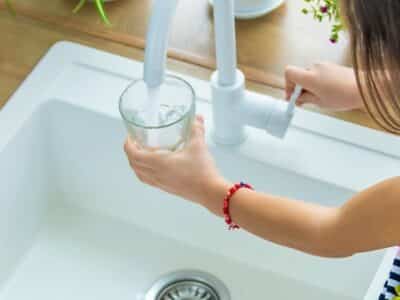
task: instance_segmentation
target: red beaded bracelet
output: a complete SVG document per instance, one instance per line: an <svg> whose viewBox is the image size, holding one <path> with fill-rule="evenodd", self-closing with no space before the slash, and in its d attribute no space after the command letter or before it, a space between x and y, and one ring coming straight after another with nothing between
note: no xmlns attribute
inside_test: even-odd
<svg viewBox="0 0 400 300"><path fill-rule="evenodd" d="M240 228L238 225L233 222L230 213L229 204L230 206L230 201L233 196L236 192L242 188L252 189L254 188L250 185L242 182L235 184L228 190L227 194L224 199L223 204L223 213L225 220L225 221L228 226L229 230L235 230Z"/></svg>

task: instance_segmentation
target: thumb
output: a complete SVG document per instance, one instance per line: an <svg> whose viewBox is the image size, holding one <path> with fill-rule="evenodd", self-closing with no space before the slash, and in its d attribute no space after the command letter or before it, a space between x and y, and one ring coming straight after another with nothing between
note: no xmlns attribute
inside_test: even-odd
<svg viewBox="0 0 400 300"><path fill-rule="evenodd" d="M198 115L194 121L192 125L191 135L191 139L193 140L198 139L204 139L205 134L204 119L202 116Z"/></svg>

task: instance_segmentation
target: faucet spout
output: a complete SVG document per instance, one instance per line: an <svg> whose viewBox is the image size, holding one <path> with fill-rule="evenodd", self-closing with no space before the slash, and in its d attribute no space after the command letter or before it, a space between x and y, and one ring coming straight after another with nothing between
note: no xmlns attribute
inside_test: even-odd
<svg viewBox="0 0 400 300"><path fill-rule="evenodd" d="M289 105L282 101L266 97L262 98L246 92L245 87L245 78L243 73L237 68L236 42L234 8L234 0L214 0L214 22L217 68L211 78L211 82L213 113L213 133L214 139L217 143L234 145L242 143L246 137L246 127L250 126L266 130L269 134L280 138L284 137L293 118L296 100L301 94L301 87L297 87ZM169 32L178 0L154 0L153 12L150 21L145 54L144 71L144 80L150 88L155 88L164 82Z"/></svg>
<svg viewBox="0 0 400 300"><path fill-rule="evenodd" d="M163 83L165 73L168 43L169 34L172 20L176 10L178 0L156 0L154 3L147 36L144 69L144 80L149 87L155 87ZM234 0L217 0L214 4L215 38L218 74L218 81L221 86L227 86L234 85L236 81L236 69L237 65L236 50L236 41L234 13Z"/></svg>
<svg viewBox="0 0 400 300"><path fill-rule="evenodd" d="M231 86L236 84L237 80L237 70L236 37L235 27L234 6L233 0L216 0L214 3L214 10L215 38L216 52L218 76L218 83L222 86Z"/></svg>
<svg viewBox="0 0 400 300"><path fill-rule="evenodd" d="M166 65L168 42L170 29L173 17L175 13L177 4L177 0L156 0L153 6L152 14L150 19L146 45L144 64L144 80L148 86L148 87L153 88L161 85L164 81Z"/></svg>

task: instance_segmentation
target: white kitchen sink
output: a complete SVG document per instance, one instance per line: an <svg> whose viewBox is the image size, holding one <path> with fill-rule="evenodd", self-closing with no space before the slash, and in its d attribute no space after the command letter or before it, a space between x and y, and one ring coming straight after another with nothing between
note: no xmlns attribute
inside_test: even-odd
<svg viewBox="0 0 400 300"><path fill-rule="evenodd" d="M119 96L130 80L141 76L141 63L67 42L54 45L0 113L0 299L142 299L148 289L163 274L182 269L194 269L210 273L224 282L234 300L257 299L290 299L325 300L376 299L396 249L367 253L344 259L326 259L314 257L264 241L244 232L228 232L222 221L201 208L139 183L129 168L122 148L126 133L118 113ZM249 138L242 146L236 148L217 146L209 139L210 148L224 174L232 180L245 180L254 184L257 190L327 205L339 205L356 192L383 179L395 176L400 168L400 147L399 138L298 109L286 140L277 140L256 129L249 130ZM210 93L206 82L184 76L195 88L198 95L197 111L205 116L208 132L211 126Z"/></svg>

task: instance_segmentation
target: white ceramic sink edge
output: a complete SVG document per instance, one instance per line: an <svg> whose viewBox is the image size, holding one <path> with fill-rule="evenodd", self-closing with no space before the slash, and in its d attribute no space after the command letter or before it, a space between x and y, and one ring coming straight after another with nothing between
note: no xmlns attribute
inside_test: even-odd
<svg viewBox="0 0 400 300"><path fill-rule="evenodd" d="M22 128L36 115L44 121L35 121L32 126L42 135L39 142L50 145L46 147L31 146L41 150L28 156L21 150L20 155L26 157L23 161L28 167L42 171L44 175L37 176L38 180L51 182L55 179L58 183L66 181L67 167L56 152L63 148L71 150L65 156L79 155L79 149L72 149L72 128L99 125L98 140L104 138L104 142L113 141L112 146L118 146L120 140L121 148L124 134L118 113L117 105L118 95L131 79L140 77L142 67L140 63L68 42L62 42L55 45L42 60L0 113L0 160ZM221 168L227 176L236 177L237 173L226 165L231 159L240 158L242 167L257 184L260 189L270 193L273 187L264 184L262 180L269 180L279 186L284 186L277 177L281 176L290 185L295 185L297 180L318 190L315 194L329 196L329 192L324 192L327 186L332 187L332 199L320 199L331 205L337 204L341 197L348 195L385 178L395 176L400 164L398 154L400 149L397 137L356 126L299 109L287 138L282 141L270 137L258 130L250 129L247 143L233 149L214 145L209 138L209 144L214 155L220 159ZM198 112L204 115L207 121L207 133L211 127L210 96L207 82L184 76L194 86L199 97ZM394 250L389 250L365 299L373 299L382 283ZM187 211L189 216L209 218L203 211L172 198L170 206L166 205L165 210L173 216L177 210ZM252 249L233 251L229 257L256 267L256 262L247 258L253 248L258 254L262 247L261 241L255 241ZM203 229L195 223L185 231L169 235L173 239L188 242L192 233L202 235ZM211 217L208 229L217 231L216 237L233 246L239 241L233 237L226 237L224 230L214 229L223 224ZM95 207L116 217L122 216L121 207L110 213L107 203L83 201L75 204L84 206L88 209ZM31 220L32 234L37 229L36 222L40 221L43 203L39 199L29 208L38 211ZM208 249L205 236L188 243L199 248ZM289 257L298 257L290 251L275 247L270 252ZM52 162L40 168L29 160L35 157ZM304 263L314 263L329 266L318 259L304 257ZM312 190L301 194L298 187L287 187L293 190L294 197L299 193L305 198ZM247 242L251 239L244 233L238 233L238 240ZM222 251L225 245L216 241L215 252ZM263 169L269 166L273 170L272 175L263 175ZM75 124L65 128L65 120L77 120ZM137 218L134 223L147 226L144 219ZM62 194L70 202L70 191L65 190ZM59 147L56 141L59 136L66 137ZM262 266L276 271L279 266ZM85 146L84 136L77 139ZM168 235L150 226L150 230ZM101 141L97 141L96 147L102 147ZM56 174L55 178L48 178L49 174ZM109 136L118 131L115 138ZM144 189L135 183L136 189ZM91 133L82 128L82 133ZM42 186L44 182L38 182L37 186ZM132 216L126 215L127 222ZM33 191L39 195L43 191ZM111 125L102 126L103 122ZM123 168L121 159L119 167Z"/></svg>

